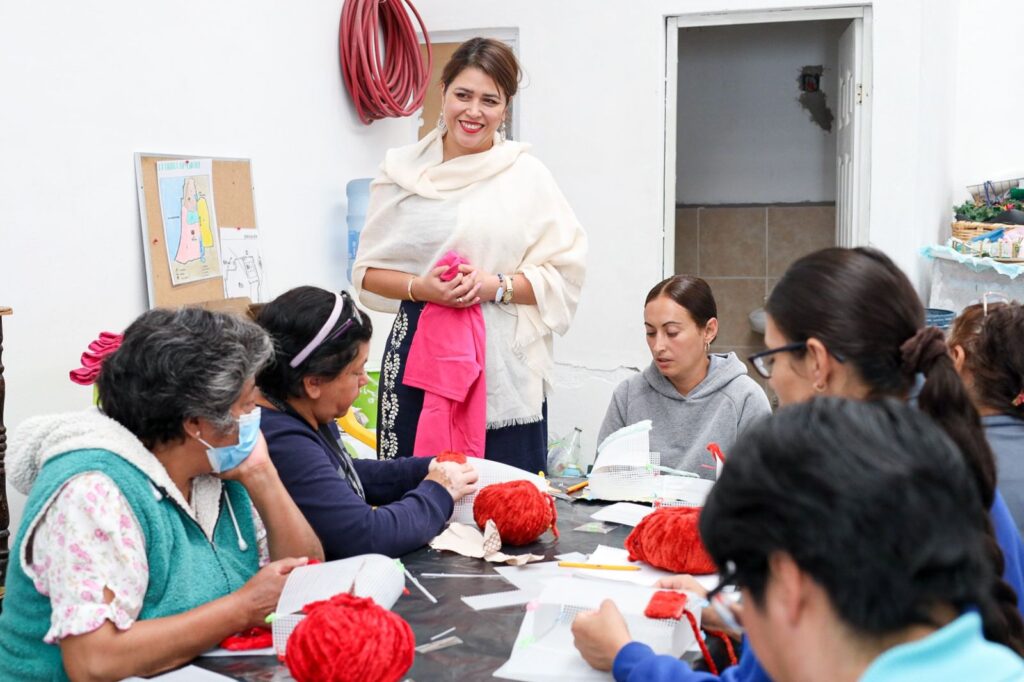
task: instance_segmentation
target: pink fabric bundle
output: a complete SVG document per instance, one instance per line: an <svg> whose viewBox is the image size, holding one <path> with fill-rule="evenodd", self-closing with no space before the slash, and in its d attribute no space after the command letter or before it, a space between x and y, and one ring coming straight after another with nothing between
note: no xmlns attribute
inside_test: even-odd
<svg viewBox="0 0 1024 682"><path fill-rule="evenodd" d="M420 316L407 359L403 384L426 391L417 429L414 450L415 456L434 456L446 450L461 452L473 457L483 457L486 437L485 322L479 305L463 308L454 308L427 302ZM440 278L448 282L457 275L459 265L469 262L453 251L449 251L435 266L449 266Z"/></svg>
<svg viewBox="0 0 1024 682"><path fill-rule="evenodd" d="M98 338L90 343L87 351L82 354L81 359L82 367L70 371L70 379L74 382L81 385L90 385L94 383L100 371L103 360L117 349L121 343L123 335L105 331L100 333Z"/></svg>

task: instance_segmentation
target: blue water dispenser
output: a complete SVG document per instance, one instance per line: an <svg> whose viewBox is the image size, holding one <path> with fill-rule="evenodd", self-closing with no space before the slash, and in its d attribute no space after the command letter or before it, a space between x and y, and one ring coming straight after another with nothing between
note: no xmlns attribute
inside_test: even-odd
<svg viewBox="0 0 1024 682"><path fill-rule="evenodd" d="M354 261L358 248L360 234L365 222L366 215L369 198L369 188L372 178L359 178L348 182L346 186L347 204L348 250L347 276L350 283L352 279L352 270Z"/></svg>

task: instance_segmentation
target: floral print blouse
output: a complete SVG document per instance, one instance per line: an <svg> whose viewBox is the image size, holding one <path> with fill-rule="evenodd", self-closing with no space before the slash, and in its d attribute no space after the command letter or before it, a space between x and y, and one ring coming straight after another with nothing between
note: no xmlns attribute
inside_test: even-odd
<svg viewBox="0 0 1024 682"><path fill-rule="evenodd" d="M54 644L64 637L89 633L99 628L109 619L119 630L127 630L138 617L148 585L148 565L144 534L127 501L115 483L104 473L90 472L77 475L68 481L47 508L32 534L25 569L40 594L49 597L52 607L51 625L43 640ZM253 506L260 567L269 562L269 550L265 526ZM203 528L209 538L214 528ZM105 589L113 595L108 601Z"/></svg>

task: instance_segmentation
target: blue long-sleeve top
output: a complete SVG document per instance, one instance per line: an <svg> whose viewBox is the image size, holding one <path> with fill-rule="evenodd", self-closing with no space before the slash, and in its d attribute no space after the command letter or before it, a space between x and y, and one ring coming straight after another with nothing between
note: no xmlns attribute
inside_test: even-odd
<svg viewBox="0 0 1024 682"><path fill-rule="evenodd" d="M717 682L772 682L761 666L748 642L744 642L743 652L737 665L728 668L719 676L710 673L694 671L683 661L668 655L656 655L650 647L645 644L633 641L622 648L616 656L613 666L613 677L618 682Z"/></svg>
<svg viewBox="0 0 1024 682"><path fill-rule="evenodd" d="M398 557L424 545L442 531L453 510L454 502L446 489L435 481L424 480L432 458L416 457L387 460L353 460L354 468L365 491L366 500L359 496L340 471L341 460L322 434L297 416L264 407L261 413L261 429L267 441L270 456L284 485L320 539L328 561L372 552ZM341 436L332 422L328 428L335 439Z"/></svg>
<svg viewBox="0 0 1024 682"><path fill-rule="evenodd" d="M772 682L762 667L749 643L745 641L742 655L738 664L723 671L720 676L692 670L686 663L674 657L666 655L656 655L650 647L639 642L631 642L621 649L614 660L613 673L616 682L759 682ZM997 491L990 514L997 541L1004 554L1004 579L1020 596L1024 587L1024 544L1002 495ZM1018 596L1018 610L1021 602Z"/></svg>

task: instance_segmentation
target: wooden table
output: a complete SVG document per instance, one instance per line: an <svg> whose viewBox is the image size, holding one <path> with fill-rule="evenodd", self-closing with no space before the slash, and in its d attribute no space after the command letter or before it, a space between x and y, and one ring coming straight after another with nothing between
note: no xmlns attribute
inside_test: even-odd
<svg viewBox="0 0 1024 682"><path fill-rule="evenodd" d="M9 529L9 513L6 490L6 475L4 461L6 450L6 428L3 421L5 394L5 382L3 378L2 350L3 336L2 322L4 317L13 314L12 308L0 306L0 609L2 609L2 604L9 551L8 547Z"/></svg>
<svg viewBox="0 0 1024 682"><path fill-rule="evenodd" d="M524 614L523 605L475 612L461 601L461 596L514 590L512 585L501 579L422 579L421 583L440 601L434 605L410 584L411 595L400 597L393 610L407 620L415 633L417 645L429 642L431 637L454 626L458 629L453 634L462 639L463 643L442 650L416 655L414 664L405 678L418 682L487 680L508 659ZM561 538L556 540L547 532L539 542L520 548L511 548L510 553L543 553L548 561L556 555L575 551L590 553L600 544L621 547L631 528L620 525L606 535L572 530L590 520L591 514L601 508L603 504L557 500ZM249 682L282 682L293 679L285 667L272 657L199 658L194 664L232 678ZM493 574L492 565L478 559L467 558L453 553L423 548L401 558L412 575L430 572Z"/></svg>

